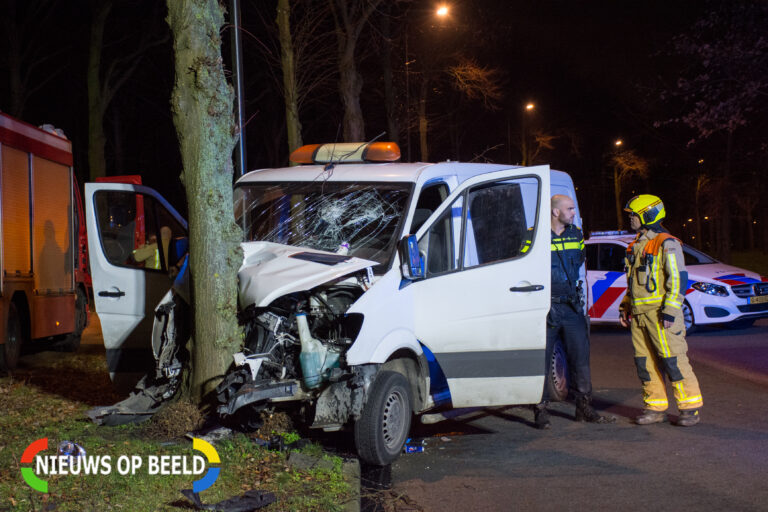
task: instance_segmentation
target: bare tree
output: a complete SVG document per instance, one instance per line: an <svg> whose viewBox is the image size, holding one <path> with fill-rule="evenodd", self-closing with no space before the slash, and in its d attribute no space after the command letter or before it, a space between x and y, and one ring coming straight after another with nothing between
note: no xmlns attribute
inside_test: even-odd
<svg viewBox="0 0 768 512"><path fill-rule="evenodd" d="M648 161L630 149L622 149L613 152L610 158L610 162L613 168L613 172L615 203L617 219L617 225L619 230L623 229L624 225L624 213L621 204L622 184L632 176L646 177L649 169Z"/></svg>
<svg viewBox="0 0 768 512"><path fill-rule="evenodd" d="M91 179L106 175L106 163L105 152L106 138L104 125L105 115L115 95L136 70L142 58L149 49L167 42L167 37L157 37L145 26L139 27L127 38L138 41L131 45L131 51L122 56L109 59L106 65L103 61L105 44L104 37L108 19L115 5L115 0L90 0L91 19L87 75L89 134L88 150L89 170ZM147 19L160 19L160 3L154 3L155 7Z"/></svg>
<svg viewBox="0 0 768 512"><path fill-rule="evenodd" d="M65 62L60 58L67 48L50 51L50 41L40 36L51 31L51 21L56 12L53 0L41 0L34 2L23 2L20 6L18 0L1 0L2 12L0 19L0 40L5 51L0 56L0 62L7 68L9 77L9 103L7 107L10 114L17 117L23 117L26 102L45 85L56 78L64 70ZM39 72L44 68L45 72Z"/></svg>
<svg viewBox="0 0 768 512"><path fill-rule="evenodd" d="M214 389L227 366L231 355L240 346L242 333L237 323L237 270L242 261L242 252L239 246L242 234L234 219L232 186L233 171L232 154L236 140L233 110L234 92L226 77L222 62L220 32L224 22L224 7L216 0L167 0L168 10L167 21L173 33L176 77L171 103L183 164L182 181L185 187L189 213L190 243L190 261L194 326L191 344L191 396L198 401L207 393Z"/></svg>
<svg viewBox="0 0 768 512"><path fill-rule="evenodd" d="M331 8L336 29L338 57L339 83L339 89L344 109L344 121L343 136L345 141L361 141L365 140L364 120L360 103L360 95L362 88L363 80L357 68L356 55L357 46L360 36L370 17L382 0L328 0Z"/></svg>

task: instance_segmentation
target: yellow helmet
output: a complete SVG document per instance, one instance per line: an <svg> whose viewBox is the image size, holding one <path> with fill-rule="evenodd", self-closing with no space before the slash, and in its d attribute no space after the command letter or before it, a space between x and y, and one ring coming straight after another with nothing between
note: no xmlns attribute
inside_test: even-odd
<svg viewBox="0 0 768 512"><path fill-rule="evenodd" d="M641 194L630 199L627 203L624 209L625 211L636 214L640 219L642 225L650 225L659 222L665 218L665 208L660 198L656 196L648 194Z"/></svg>

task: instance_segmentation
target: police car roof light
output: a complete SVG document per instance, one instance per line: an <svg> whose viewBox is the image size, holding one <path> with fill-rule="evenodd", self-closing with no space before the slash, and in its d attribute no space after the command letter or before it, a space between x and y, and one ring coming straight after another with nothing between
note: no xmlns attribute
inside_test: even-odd
<svg viewBox="0 0 768 512"><path fill-rule="evenodd" d="M593 231L589 233L589 237L600 236L614 236L627 235L632 234L626 230L614 230L612 231Z"/></svg>

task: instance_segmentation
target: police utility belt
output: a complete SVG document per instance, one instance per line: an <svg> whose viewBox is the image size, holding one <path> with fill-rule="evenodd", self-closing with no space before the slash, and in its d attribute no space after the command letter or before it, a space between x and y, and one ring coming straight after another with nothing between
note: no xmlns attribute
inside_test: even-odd
<svg viewBox="0 0 768 512"><path fill-rule="evenodd" d="M579 297L576 295L560 295L558 296L552 296L551 299L552 303L567 304L571 305L580 303Z"/></svg>

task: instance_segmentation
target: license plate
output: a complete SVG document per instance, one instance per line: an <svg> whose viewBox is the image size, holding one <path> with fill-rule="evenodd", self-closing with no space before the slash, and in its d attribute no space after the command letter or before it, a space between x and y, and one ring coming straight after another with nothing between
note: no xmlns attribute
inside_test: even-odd
<svg viewBox="0 0 768 512"><path fill-rule="evenodd" d="M749 304L767 303L768 301L768 295L763 295L761 296L757 296L749 297Z"/></svg>

